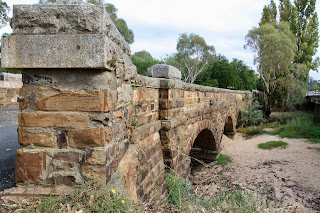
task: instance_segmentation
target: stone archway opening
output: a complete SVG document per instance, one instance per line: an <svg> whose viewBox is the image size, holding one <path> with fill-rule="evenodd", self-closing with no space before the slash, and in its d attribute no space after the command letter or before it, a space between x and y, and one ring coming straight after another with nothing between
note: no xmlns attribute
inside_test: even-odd
<svg viewBox="0 0 320 213"><path fill-rule="evenodd" d="M233 123L232 118L231 116L228 116L226 121L225 123L224 130L224 134L229 137L233 137L235 134Z"/></svg>
<svg viewBox="0 0 320 213"><path fill-rule="evenodd" d="M217 151L216 141L215 140L212 131L208 129L204 129L199 133L194 142L189 155L190 155L191 159L191 172L195 169L201 167L204 163L206 164L215 161L217 157L218 152Z"/></svg>

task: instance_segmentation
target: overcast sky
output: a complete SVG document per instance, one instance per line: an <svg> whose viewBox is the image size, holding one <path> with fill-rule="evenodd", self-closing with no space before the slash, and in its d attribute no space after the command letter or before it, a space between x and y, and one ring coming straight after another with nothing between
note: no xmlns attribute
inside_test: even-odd
<svg viewBox="0 0 320 213"><path fill-rule="evenodd" d="M114 4L118 10L117 17L124 18L130 29L134 31L135 41L131 46L132 52L143 50L149 51L153 57L162 58L175 52L178 36L182 33L195 33L203 37L209 45L213 45L216 49L216 53L224 55L230 60L234 58L242 60L254 69L253 60L253 56L250 50L245 50L243 46L245 42L245 36L249 30L258 25L264 5L269 4L270 0L196 0L198 1L190 0L105 0L105 2ZM33 4L38 3L38 0L5 0L12 9L12 4ZM309 75L320 80L320 73L312 72ZM1 33L6 32L11 32L11 28L8 26L1 30ZM320 15L320 1L318 0L317 5L317 11ZM320 50L317 55L320 56Z"/></svg>

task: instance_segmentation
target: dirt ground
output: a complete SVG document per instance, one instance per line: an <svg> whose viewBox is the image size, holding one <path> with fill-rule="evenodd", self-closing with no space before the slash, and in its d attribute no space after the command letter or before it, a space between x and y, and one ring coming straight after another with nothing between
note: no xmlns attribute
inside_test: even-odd
<svg viewBox="0 0 320 213"><path fill-rule="evenodd" d="M232 187L239 186L244 189L256 189L267 193L269 198L273 200L276 205L274 208L284 208L295 205L300 206L307 212L320 212L320 152L314 148L319 148L320 144L314 144L302 139L282 139L276 136L262 135L247 139L240 134L236 134L232 140L224 135L221 145L222 150L221 153L232 158L232 162L224 166L214 166L210 168L200 167L195 168L191 177L191 181L195 187L198 194L202 194L206 196L215 196L219 189L224 186ZM288 143L288 147L284 149L279 148L270 150L262 150L257 147L258 144L274 140L280 140ZM288 211L291 212L299 212L297 211Z"/></svg>

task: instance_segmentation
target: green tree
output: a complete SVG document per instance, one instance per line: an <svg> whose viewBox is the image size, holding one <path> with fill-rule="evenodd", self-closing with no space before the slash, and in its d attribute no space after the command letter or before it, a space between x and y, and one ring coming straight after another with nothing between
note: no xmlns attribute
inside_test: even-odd
<svg viewBox="0 0 320 213"><path fill-rule="evenodd" d="M230 63L225 56L218 54L215 59L215 60L211 62L206 70L202 73L199 76L195 82L197 84L208 86L218 87L223 88L233 88L239 90L250 90L256 88L256 83L257 77L254 72L255 71L251 69L246 65L245 65L243 61L237 59L233 59Z"/></svg>
<svg viewBox="0 0 320 213"><path fill-rule="evenodd" d="M316 10L316 0L294 0L293 4L288 0L280 0L279 9L279 22L288 22L290 26L290 30L292 31L296 38L296 53L294 59L294 63L299 64L304 64L309 68L303 76L306 83L308 78L308 73L310 69L317 70L319 66L319 57L313 58L317 52L319 44L319 23L318 16ZM274 19L268 17L274 17L274 7L276 12L277 10L275 7L270 5L275 5L272 0L269 6L265 6L260 23L260 26L266 23L274 24Z"/></svg>
<svg viewBox="0 0 320 213"><path fill-rule="evenodd" d="M213 46L207 45L204 39L200 36L192 33L188 35L187 33L182 33L179 38L176 49L177 49L177 53L174 56L174 60L166 60L172 65L178 67L182 72L183 81L190 83L194 83L199 74L205 70L209 64L214 58L215 50ZM174 64L171 63L174 61Z"/></svg>
<svg viewBox="0 0 320 213"><path fill-rule="evenodd" d="M10 10L10 8L5 1L0 0L0 11L1 17L0 24L0 28L5 27L9 20L8 13Z"/></svg>
<svg viewBox="0 0 320 213"><path fill-rule="evenodd" d="M271 112L272 99L275 92L279 87L280 84L284 84L285 81L290 72L295 54L295 38L290 29L288 24L284 22L280 22L279 24L264 24L258 28L254 28L247 33L246 38L246 42L245 47L251 49L255 54L254 59L254 63L258 65L258 71L263 84L264 92L264 115L267 119L270 116Z"/></svg>
<svg viewBox="0 0 320 213"><path fill-rule="evenodd" d="M256 88L256 85L257 77L255 73L251 68L244 64L244 63L242 60L234 59L233 60L230 64L231 64L232 68L239 77L237 78L239 79L235 85L235 89L242 90L251 90Z"/></svg>
<svg viewBox="0 0 320 213"><path fill-rule="evenodd" d="M146 69L156 64L164 63L159 60L153 58L150 53L144 50L142 51L136 52L131 56L133 64L137 67L137 72L142 75L146 75Z"/></svg>
<svg viewBox="0 0 320 213"><path fill-rule="evenodd" d="M267 23L271 23L269 24L276 23L277 21L277 8L275 2L272 0L271 0L270 5L265 5L263 9L262 16L259 25L261 26Z"/></svg>
<svg viewBox="0 0 320 213"><path fill-rule="evenodd" d="M315 70L319 67L319 57L313 60L313 56L316 54L319 43L319 28L318 30L319 25L318 16L316 10L316 0L305 0L303 1L299 0L295 0L294 2L296 10L298 15L296 19L292 23L297 25L292 30L297 39L297 52L295 58L295 62L298 63L307 65L308 68ZM306 79L307 81L307 76Z"/></svg>
<svg viewBox="0 0 320 213"><path fill-rule="evenodd" d="M132 30L128 27L126 22L124 19L120 18L117 17L117 13L118 9L112 4L109 3L105 4L104 5L102 0L87 0L87 2L97 5L103 5L106 9L106 10L120 33L129 44L132 44L134 41L134 34Z"/></svg>

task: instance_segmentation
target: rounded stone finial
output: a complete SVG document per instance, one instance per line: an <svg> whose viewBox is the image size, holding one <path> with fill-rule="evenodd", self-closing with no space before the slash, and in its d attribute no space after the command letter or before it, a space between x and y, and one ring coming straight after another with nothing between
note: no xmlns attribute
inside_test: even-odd
<svg viewBox="0 0 320 213"><path fill-rule="evenodd" d="M159 78L176 79L181 79L181 71L174 67L170 65L162 64L157 64L152 66L147 69L147 76L152 77Z"/></svg>

